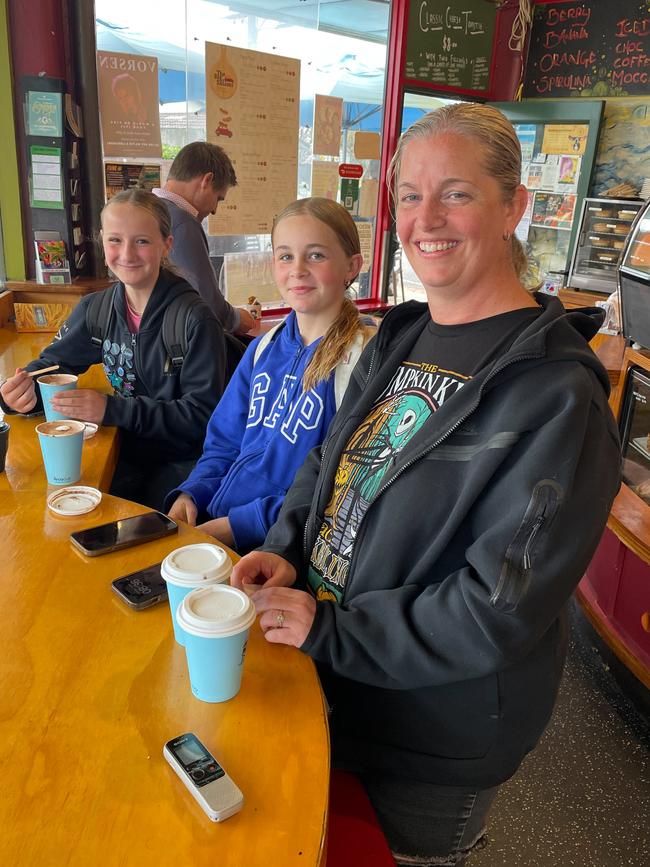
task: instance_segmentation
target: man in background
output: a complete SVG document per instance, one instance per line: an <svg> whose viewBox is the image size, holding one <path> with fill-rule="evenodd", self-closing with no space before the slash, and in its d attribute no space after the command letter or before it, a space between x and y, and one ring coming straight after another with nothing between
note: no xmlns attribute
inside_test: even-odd
<svg viewBox="0 0 650 867"><path fill-rule="evenodd" d="M171 215L173 243L170 259L209 305L226 331L243 334L254 328L255 321L248 310L231 306L220 292L215 272L210 262L208 243L201 224L205 217L216 212L219 203L224 200L229 189L237 184L234 168L225 151L217 145L196 141L182 148L173 161L164 188L153 188L153 193L164 200Z"/></svg>

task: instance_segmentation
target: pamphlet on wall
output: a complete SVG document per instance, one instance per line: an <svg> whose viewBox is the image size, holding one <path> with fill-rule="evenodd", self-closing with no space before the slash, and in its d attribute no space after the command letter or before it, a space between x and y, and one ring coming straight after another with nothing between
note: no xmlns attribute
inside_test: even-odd
<svg viewBox="0 0 650 867"><path fill-rule="evenodd" d="M43 283L67 283L71 282L71 276L65 242L60 239L38 239L34 241L36 256L35 263L37 281Z"/></svg>
<svg viewBox="0 0 650 867"><path fill-rule="evenodd" d="M30 149L30 203L33 208L63 209L63 193L61 148L55 147L44 147L32 145Z"/></svg>

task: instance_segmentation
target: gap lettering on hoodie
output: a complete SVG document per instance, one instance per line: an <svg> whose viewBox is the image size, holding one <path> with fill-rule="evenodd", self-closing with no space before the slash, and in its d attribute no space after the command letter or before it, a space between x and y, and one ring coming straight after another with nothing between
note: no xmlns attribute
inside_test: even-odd
<svg viewBox="0 0 650 867"><path fill-rule="evenodd" d="M250 404L247 427L254 427L262 423L265 428L274 429L281 418L285 418L280 427L281 435L293 445L297 442L300 430L313 430L319 428L325 407L320 395L313 390L299 393L293 402L290 396L295 395L297 376L285 373L281 387L267 415L266 408L270 398L268 394L271 382L270 377L266 372L255 375L252 383Z"/></svg>

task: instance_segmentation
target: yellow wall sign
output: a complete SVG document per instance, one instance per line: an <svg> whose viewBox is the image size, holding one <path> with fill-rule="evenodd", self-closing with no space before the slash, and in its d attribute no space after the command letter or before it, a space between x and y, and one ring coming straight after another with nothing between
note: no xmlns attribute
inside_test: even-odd
<svg viewBox="0 0 650 867"><path fill-rule="evenodd" d="M588 133L588 124L547 124L544 128L544 133L542 147L542 152L547 154L570 155L584 155Z"/></svg>

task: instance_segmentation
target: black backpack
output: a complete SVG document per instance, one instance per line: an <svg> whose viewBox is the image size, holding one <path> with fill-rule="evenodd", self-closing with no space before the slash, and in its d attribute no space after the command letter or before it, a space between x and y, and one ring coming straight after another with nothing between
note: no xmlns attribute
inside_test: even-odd
<svg viewBox="0 0 650 867"><path fill-rule="evenodd" d="M189 319L193 310L204 303L199 294L194 289L188 289L175 297L164 311L162 330L162 339L166 351L165 374L171 370L180 370L187 352ZM101 348L105 337L109 330L110 318L113 310L117 285L111 290L105 290L93 293L86 309L86 326L91 336L92 343ZM243 342L227 332L224 332L226 355L226 382L230 379L246 348Z"/></svg>

